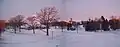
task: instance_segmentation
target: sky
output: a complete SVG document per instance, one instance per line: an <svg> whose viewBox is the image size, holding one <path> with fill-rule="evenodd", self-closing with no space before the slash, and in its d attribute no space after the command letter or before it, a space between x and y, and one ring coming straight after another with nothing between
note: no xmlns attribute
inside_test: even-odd
<svg viewBox="0 0 120 47"><path fill-rule="evenodd" d="M104 16L107 18L111 18L109 17L113 15L116 16L120 16L120 7L119 3L120 5L120 0L71 0L66 2L67 12L68 16L73 18L73 19L77 20L82 19L80 20L85 20L89 18L91 18L98 17L98 18L103 15Z"/></svg>
<svg viewBox="0 0 120 47"><path fill-rule="evenodd" d="M107 18L111 18L109 17L113 15L118 16L120 16L120 7L119 3L120 5L120 0L3 0L1 1L0 2L0 11L1 9L0 13L1 11L0 15L0 19L8 19L13 16L15 16L19 14L25 15L26 16L30 16L34 14L35 12L39 12L40 8L42 8L50 6L55 6L58 10L59 8L59 16L62 20L66 20L70 18L73 18L73 20L87 20L89 18L99 17L98 18L101 16L105 16Z"/></svg>
<svg viewBox="0 0 120 47"><path fill-rule="evenodd" d="M51 7L55 6L58 10L59 11L59 15L63 15L60 13L62 13L65 12L61 10L63 9L62 5L63 6L62 2L61 4L62 0L3 0L1 4L3 5L0 6L2 13L1 11L0 19L8 19L19 14L23 15L27 17L27 16L31 16L35 14L36 12L40 12L40 9L46 7ZM59 16L58 15L58 17L59 17ZM64 17L63 18L64 20ZM62 11L62 12L61 12L61 11Z"/></svg>

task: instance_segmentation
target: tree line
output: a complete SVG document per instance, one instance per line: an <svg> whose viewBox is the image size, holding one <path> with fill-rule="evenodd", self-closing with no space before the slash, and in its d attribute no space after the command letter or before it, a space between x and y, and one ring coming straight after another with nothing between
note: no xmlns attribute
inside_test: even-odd
<svg viewBox="0 0 120 47"><path fill-rule="evenodd" d="M8 25L12 27L14 30L16 34L17 27L18 28L20 33L22 31L20 29L22 25L26 24L31 27L32 27L33 32L35 35L35 26L38 24L36 23L43 24L46 26L46 35L49 36L49 29L48 31L49 27L49 23L54 22L54 20L56 20L60 18L56 16L58 16L58 9L55 8L57 7L45 7L41 9L40 8L40 12L36 12L36 16L32 16L25 18L25 16L23 15L18 15L13 17L8 20Z"/></svg>

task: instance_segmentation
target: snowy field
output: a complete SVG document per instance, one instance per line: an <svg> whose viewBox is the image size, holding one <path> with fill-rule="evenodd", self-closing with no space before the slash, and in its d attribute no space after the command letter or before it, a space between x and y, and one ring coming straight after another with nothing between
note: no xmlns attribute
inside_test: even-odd
<svg viewBox="0 0 120 47"><path fill-rule="evenodd" d="M34 34L33 35L32 30L22 30L22 32L18 32L15 34L12 32L14 31L8 30L2 34L2 36L0 40L0 47L120 47L120 32L119 30L115 31L97 32L85 32L84 29L79 29L78 32L78 34L76 30L74 31L70 31L64 30L64 32L61 32L61 29L50 29L49 34L51 36L46 36L46 33L43 32L38 29L34 30L36 31L36 34ZM53 36L52 34L53 32Z"/></svg>

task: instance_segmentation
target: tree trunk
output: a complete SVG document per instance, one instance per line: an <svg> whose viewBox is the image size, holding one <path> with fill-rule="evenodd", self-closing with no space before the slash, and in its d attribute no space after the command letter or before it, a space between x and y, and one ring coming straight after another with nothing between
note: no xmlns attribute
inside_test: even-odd
<svg viewBox="0 0 120 47"><path fill-rule="evenodd" d="M63 26L61 28L63 33Z"/></svg>
<svg viewBox="0 0 120 47"><path fill-rule="evenodd" d="M21 32L21 28L20 30L21 27L19 25L19 32Z"/></svg>
<svg viewBox="0 0 120 47"><path fill-rule="evenodd" d="M16 26L14 29L14 33L16 34Z"/></svg>
<svg viewBox="0 0 120 47"><path fill-rule="evenodd" d="M40 31L41 30L41 26L39 26Z"/></svg>
<svg viewBox="0 0 120 47"><path fill-rule="evenodd" d="M57 28L55 24L55 30Z"/></svg>
<svg viewBox="0 0 120 47"><path fill-rule="evenodd" d="M33 34L35 34L35 29L33 25Z"/></svg>
<svg viewBox="0 0 120 47"><path fill-rule="evenodd" d="M77 26L77 34L78 32L78 24Z"/></svg>
<svg viewBox="0 0 120 47"><path fill-rule="evenodd" d="M46 35L49 36L49 26L47 22L47 31Z"/></svg>

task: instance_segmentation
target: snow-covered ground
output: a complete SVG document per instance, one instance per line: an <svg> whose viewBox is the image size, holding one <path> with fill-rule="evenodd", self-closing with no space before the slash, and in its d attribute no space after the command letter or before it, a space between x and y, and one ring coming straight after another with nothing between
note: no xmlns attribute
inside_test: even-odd
<svg viewBox="0 0 120 47"><path fill-rule="evenodd" d="M119 29L118 31L114 31L98 32L85 32L84 29L79 29L78 32L78 34L76 30L74 31L70 31L64 30L64 32L61 32L61 29L52 29L48 32L50 33L49 35L51 36L46 36L46 33L43 32L38 29L34 30L36 31L36 34L34 34L33 35L32 30L22 30L22 32L17 32L15 35L12 31L8 30L2 34L2 36L0 40L0 47L120 47L120 33ZM52 34L53 32L53 36Z"/></svg>
<svg viewBox="0 0 120 47"><path fill-rule="evenodd" d="M64 47L120 47L120 32L118 31L115 31L111 32L79 32L78 34L71 32L67 32L66 34L66 38L65 41L66 39L65 43L66 41L66 46Z"/></svg>

